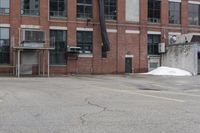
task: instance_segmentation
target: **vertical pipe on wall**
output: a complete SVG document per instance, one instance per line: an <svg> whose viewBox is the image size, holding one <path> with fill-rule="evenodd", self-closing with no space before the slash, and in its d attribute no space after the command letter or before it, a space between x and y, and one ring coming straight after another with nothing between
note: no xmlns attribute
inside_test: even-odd
<svg viewBox="0 0 200 133"><path fill-rule="evenodd" d="M105 19L104 15L105 17L104 10L104 0L100 0L98 1L99 3L99 15L100 23L101 35L103 44L102 49L102 55L106 55L106 52L110 50L110 43L108 37L108 35L106 29Z"/></svg>

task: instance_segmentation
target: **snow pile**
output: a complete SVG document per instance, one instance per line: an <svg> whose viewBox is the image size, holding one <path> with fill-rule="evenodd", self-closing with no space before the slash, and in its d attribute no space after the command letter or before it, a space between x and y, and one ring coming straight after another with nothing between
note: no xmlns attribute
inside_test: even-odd
<svg viewBox="0 0 200 133"><path fill-rule="evenodd" d="M192 74L190 72L183 70L175 68L165 67L159 67L155 69L147 73L147 74L154 75L160 75L175 76L192 76Z"/></svg>

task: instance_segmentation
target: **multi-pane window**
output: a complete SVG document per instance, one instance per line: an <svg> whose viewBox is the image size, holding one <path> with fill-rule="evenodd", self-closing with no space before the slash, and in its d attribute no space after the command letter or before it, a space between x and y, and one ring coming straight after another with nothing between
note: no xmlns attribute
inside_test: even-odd
<svg viewBox="0 0 200 133"><path fill-rule="evenodd" d="M169 2L169 23L172 24L180 24L181 23L180 18L181 20L181 3L177 2Z"/></svg>
<svg viewBox="0 0 200 133"><path fill-rule="evenodd" d="M66 45L67 37L67 31L61 30L50 30L50 43L51 47L55 47L55 49L51 51L50 52L50 64L53 65L65 65L66 63L66 55L67 43Z"/></svg>
<svg viewBox="0 0 200 133"><path fill-rule="evenodd" d="M10 10L10 0L0 0L0 15L3 14L4 15L9 14Z"/></svg>
<svg viewBox="0 0 200 133"><path fill-rule="evenodd" d="M9 57L10 51L10 41L9 28L1 28L0 26L0 64L9 64L9 58L10 56Z"/></svg>
<svg viewBox="0 0 200 133"><path fill-rule="evenodd" d="M160 23L161 15L161 1L159 0L148 0L148 22L153 23Z"/></svg>
<svg viewBox="0 0 200 133"><path fill-rule="evenodd" d="M200 25L200 5L196 4L189 4L189 24L192 25Z"/></svg>
<svg viewBox="0 0 200 133"><path fill-rule="evenodd" d="M21 0L21 14L24 15L29 15L38 16L39 14L39 0Z"/></svg>
<svg viewBox="0 0 200 133"><path fill-rule="evenodd" d="M77 0L77 18L92 18L92 0Z"/></svg>
<svg viewBox="0 0 200 133"><path fill-rule="evenodd" d="M161 36L159 35L149 34L148 37L148 54L151 55L158 55L159 54L158 51L158 45L161 41Z"/></svg>
<svg viewBox="0 0 200 133"><path fill-rule="evenodd" d="M105 15L105 19L110 20L116 20L117 18L117 0L104 0L104 6L105 6L104 8L105 12L104 10Z"/></svg>
<svg viewBox="0 0 200 133"><path fill-rule="evenodd" d="M81 49L81 53L88 54L92 53L92 45L93 39L92 32L90 31L77 31L77 47L80 47Z"/></svg>
<svg viewBox="0 0 200 133"><path fill-rule="evenodd" d="M67 17L67 3L66 5L67 1L68 0L50 0L50 5L49 3L50 9L50 16L53 17Z"/></svg>

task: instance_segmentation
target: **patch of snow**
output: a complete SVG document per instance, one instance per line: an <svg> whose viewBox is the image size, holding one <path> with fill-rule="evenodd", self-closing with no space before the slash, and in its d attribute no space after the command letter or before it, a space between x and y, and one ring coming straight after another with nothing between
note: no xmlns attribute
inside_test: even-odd
<svg viewBox="0 0 200 133"><path fill-rule="evenodd" d="M155 69L147 73L147 74L152 75L159 75L174 76L191 76L193 75L189 72L181 69L166 67L159 67Z"/></svg>

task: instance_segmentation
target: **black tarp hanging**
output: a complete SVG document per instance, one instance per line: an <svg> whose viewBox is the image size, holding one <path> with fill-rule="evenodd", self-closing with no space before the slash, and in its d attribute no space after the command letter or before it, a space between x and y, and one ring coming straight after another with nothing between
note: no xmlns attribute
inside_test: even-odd
<svg viewBox="0 0 200 133"><path fill-rule="evenodd" d="M103 44L102 49L102 57L106 57L107 55L107 51L110 51L110 43L108 37L108 35L106 29L105 19L104 15L105 17L104 10L104 0L98 0L99 2L99 17L100 21L101 35Z"/></svg>

